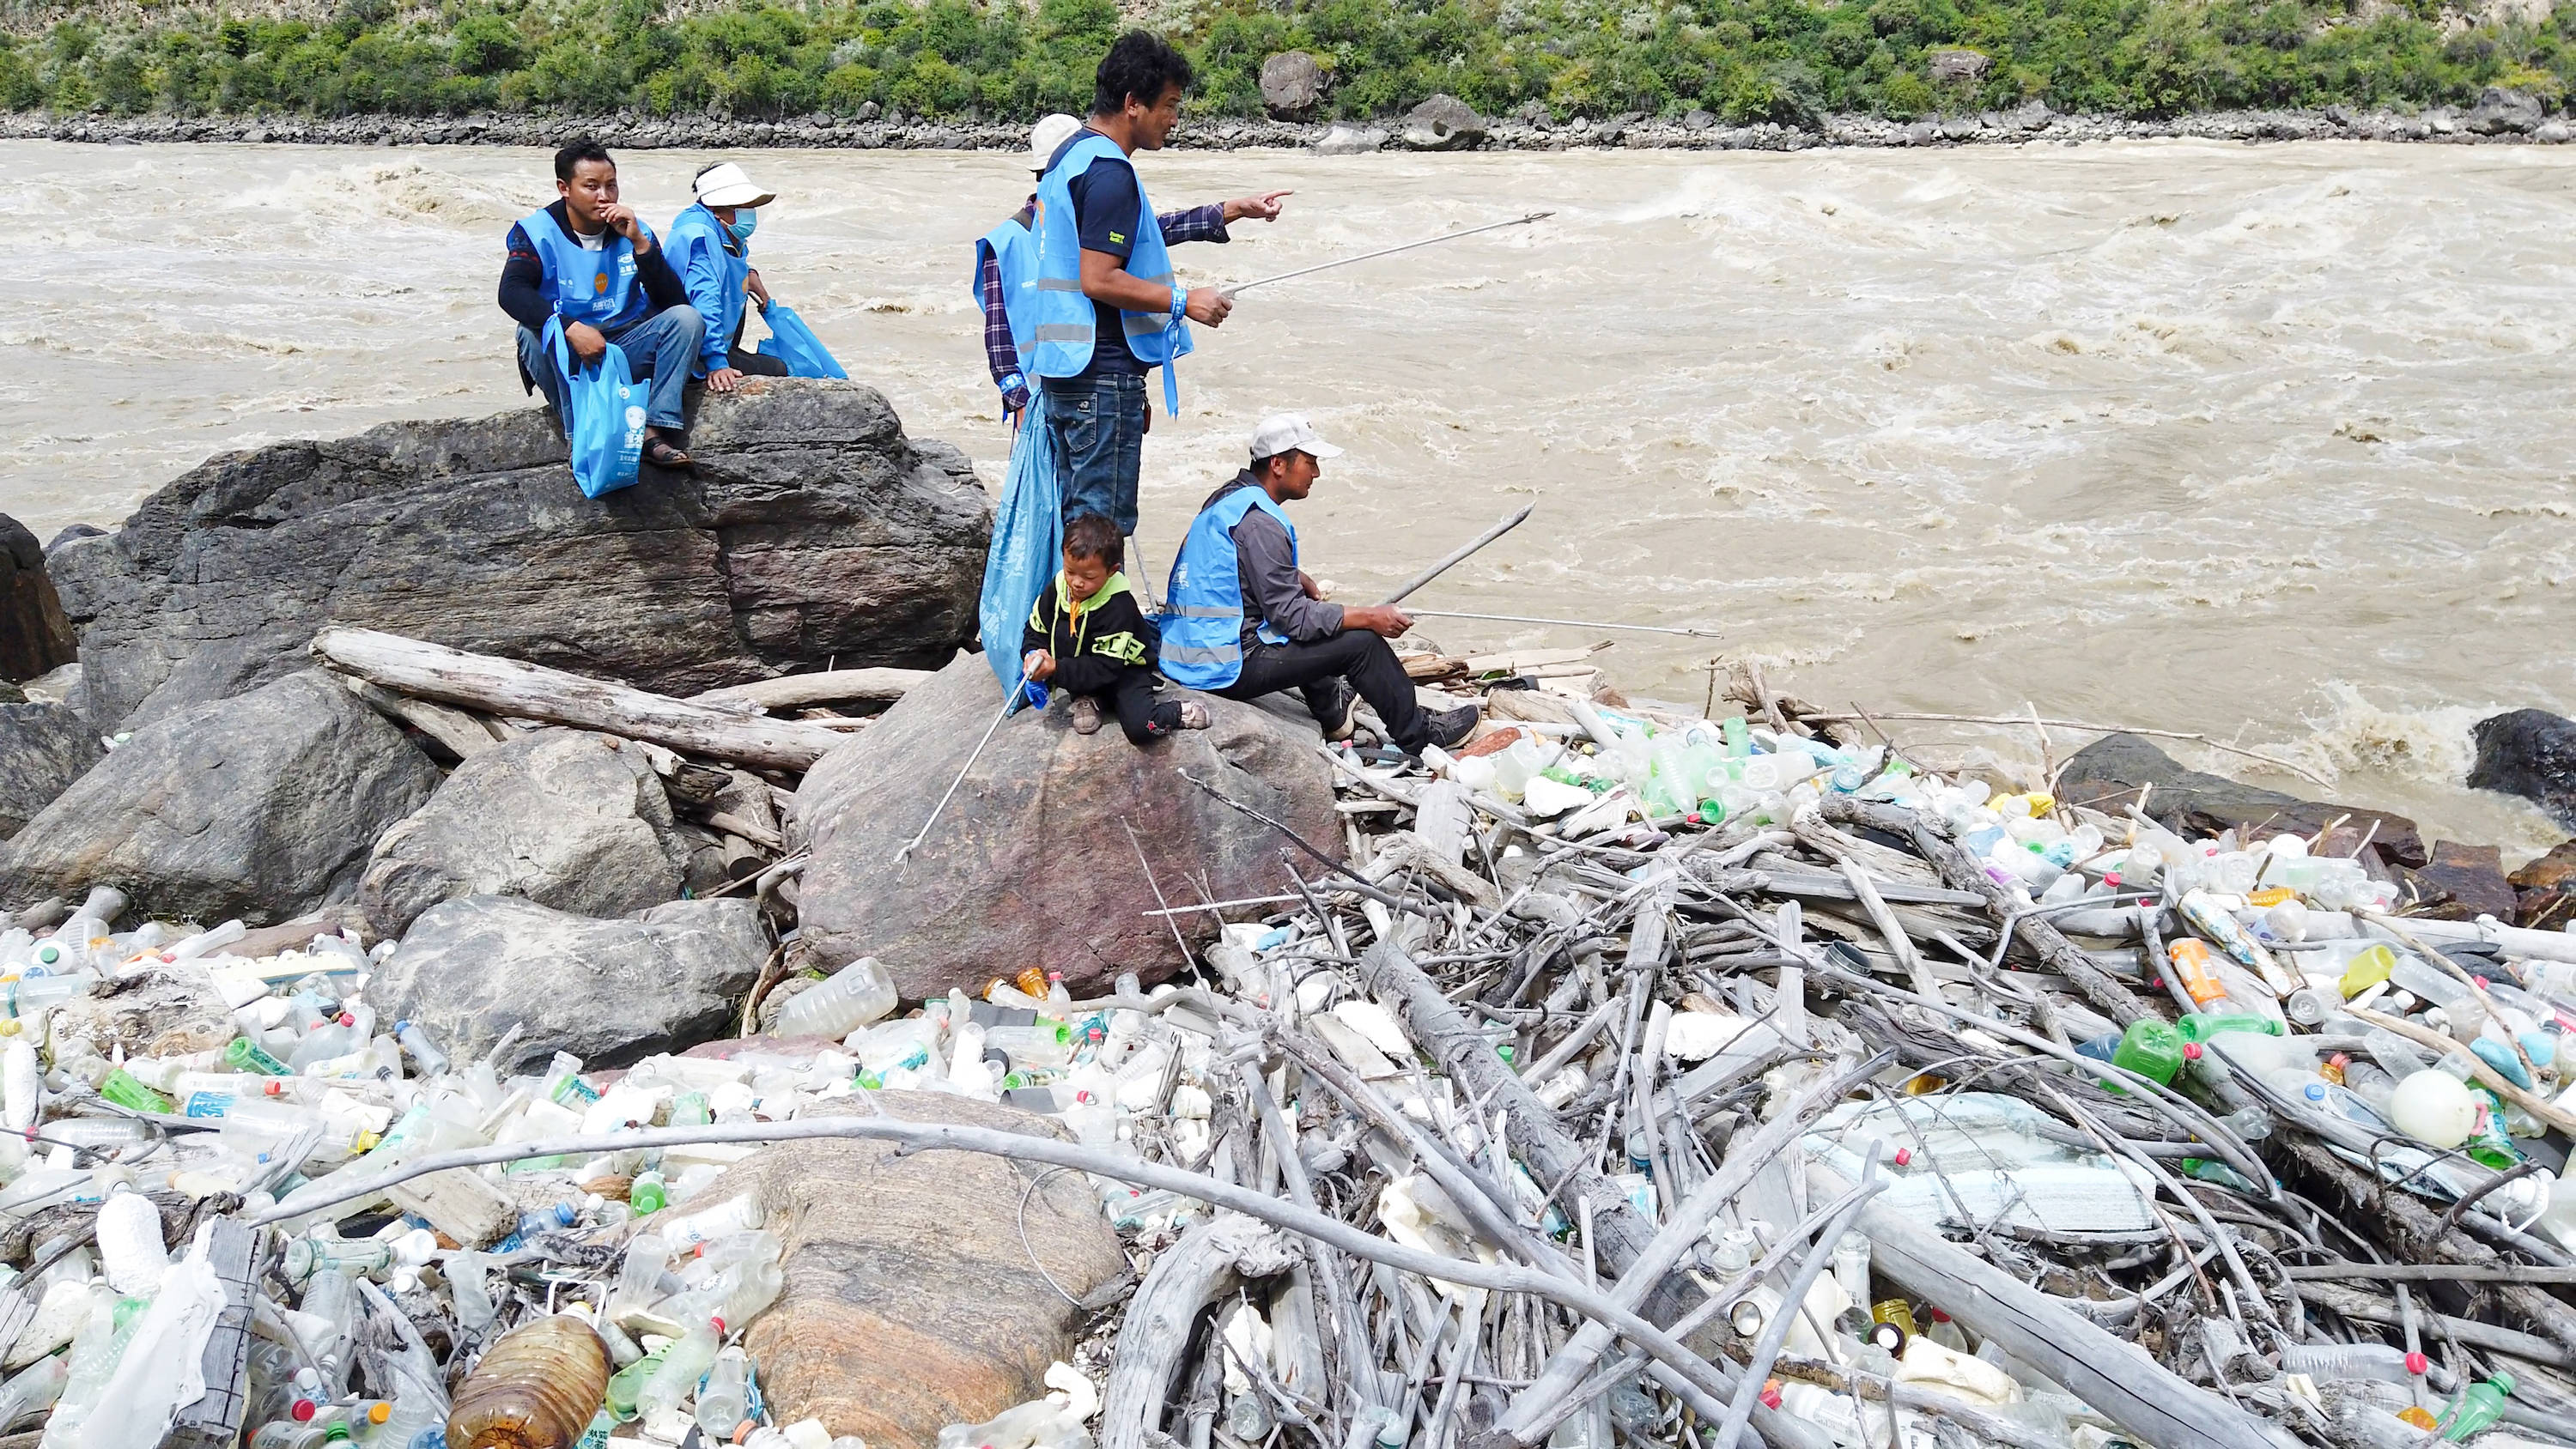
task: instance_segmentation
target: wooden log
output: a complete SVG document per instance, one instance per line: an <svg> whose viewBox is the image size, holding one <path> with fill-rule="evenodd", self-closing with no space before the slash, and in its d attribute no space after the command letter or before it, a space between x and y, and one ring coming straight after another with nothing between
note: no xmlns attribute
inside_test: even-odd
<svg viewBox="0 0 2576 1449"><path fill-rule="evenodd" d="M1854 1225L1873 1241L1872 1269L1943 1310L1979 1337L1992 1340L2105 1415L2128 1436L2155 1449L2245 1449L2298 1442L2263 1420L2169 1372L2143 1349L2114 1335L1930 1231L1901 1209L1873 1201L1862 1208ZM1819 1197L1840 1194L1850 1186L1828 1170L1813 1168Z"/></svg>
<svg viewBox="0 0 2576 1449"><path fill-rule="evenodd" d="M2564 1346L2539 1336L2473 1320L2432 1313L2418 1305L2417 1315L2429 1330L2437 1321L2441 1332L2463 1344L2493 1350L2556 1369L2576 1369L2576 1357ZM2327 1283L2306 1283L2301 1291L2308 1304L2332 1310L2354 1320L2399 1327L2403 1319L2394 1301L2376 1294Z"/></svg>
<svg viewBox="0 0 2576 1449"><path fill-rule="evenodd" d="M1287 1271L1296 1259L1282 1234L1248 1217L1223 1215L1187 1231L1175 1245L1159 1255L1131 1301L1118 1336L1101 1404L1099 1449L1146 1449L1161 1438L1159 1425L1200 1313L1235 1290L1244 1276L1266 1276Z"/></svg>
<svg viewBox="0 0 2576 1449"><path fill-rule="evenodd" d="M2000 928L2017 909L2010 895L1930 818L1900 805L1874 803L1837 795L1824 800L1819 808L1827 820L1859 824L1909 838L1925 858L1931 861L1949 887L1978 894ZM2088 1000L2123 1027L2149 1014L2145 1003L2042 917L2028 915L2013 925L2017 935L2031 944L2050 967L2068 979Z"/></svg>
<svg viewBox="0 0 2576 1449"><path fill-rule="evenodd" d="M397 693L490 712L603 731L706 757L801 771L842 740L838 733L806 724L753 717L522 662L471 653L376 631L332 627L317 634L312 653L325 664Z"/></svg>
<svg viewBox="0 0 2576 1449"><path fill-rule="evenodd" d="M505 735L494 732L482 718L448 706L399 694L363 679L351 677L345 679L352 692L389 719L416 729L460 761L500 745Z"/></svg>
<svg viewBox="0 0 2576 1449"><path fill-rule="evenodd" d="M908 691L930 677L931 671L883 667L871 667L790 675L707 691L690 697L688 702L731 711L754 713L804 706L855 701L892 703L902 698Z"/></svg>

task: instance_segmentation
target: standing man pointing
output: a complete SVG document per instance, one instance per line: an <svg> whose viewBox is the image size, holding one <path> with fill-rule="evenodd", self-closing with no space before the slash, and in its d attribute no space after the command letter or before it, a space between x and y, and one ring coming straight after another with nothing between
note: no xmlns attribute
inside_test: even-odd
<svg viewBox="0 0 2576 1449"><path fill-rule="evenodd" d="M1058 149L1040 181L1035 209L1036 276L1029 283L1031 346L1023 363L1041 382L1045 423L1064 469L1066 520L1092 513L1110 519L1124 536L1135 533L1141 441L1149 423L1144 373L1164 366L1166 410L1177 408L1177 386L1169 366L1193 348L1187 322L1221 326L1232 304L1213 287L1183 289L1175 283L1166 247L1168 238L1129 160L1135 150L1160 150L1177 123L1179 104L1193 74L1187 59L1161 38L1139 30L1119 37L1097 69L1093 111L1084 128ZM1227 224L1244 218L1275 219L1289 193L1279 191L1199 209L1217 213L1203 238L1225 242Z"/></svg>

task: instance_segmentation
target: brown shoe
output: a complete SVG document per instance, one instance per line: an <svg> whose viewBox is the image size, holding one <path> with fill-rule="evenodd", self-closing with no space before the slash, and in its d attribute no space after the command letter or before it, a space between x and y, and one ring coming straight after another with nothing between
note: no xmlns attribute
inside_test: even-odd
<svg viewBox="0 0 2576 1449"><path fill-rule="evenodd" d="M1070 707L1071 725L1076 734L1091 735L1099 731L1103 722L1100 708L1096 700L1088 696L1079 696L1074 699Z"/></svg>

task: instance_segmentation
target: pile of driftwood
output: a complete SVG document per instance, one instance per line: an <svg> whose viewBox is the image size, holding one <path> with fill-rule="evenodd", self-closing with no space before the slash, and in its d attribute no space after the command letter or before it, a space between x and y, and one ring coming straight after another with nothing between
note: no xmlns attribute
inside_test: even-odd
<svg viewBox="0 0 2576 1449"><path fill-rule="evenodd" d="M1780 823L1621 822L1580 839L1451 780L1366 768L1339 753L1347 841L1282 841L1293 895L1204 954L1201 987L1119 1000L1207 1047L1203 1097L1166 1090L1129 1129L1157 1181L1214 1206L1147 1238L1151 1267L1113 1337L1099 1437L1109 1449L1307 1446L1681 1445L2198 1446L2576 1443L2576 1257L2526 1228L2551 1176L2532 1165L2497 1173L2448 1152L2439 1173L2401 1166L2403 1137L2303 1110L2255 1072L2208 1054L2165 1087L2074 1049L2137 1020L2188 1013L2165 945L2189 929L2151 890L2058 919L1972 859L1934 815L1895 799L1829 794ZM2073 811L2105 834L2115 850L2134 824Z"/></svg>

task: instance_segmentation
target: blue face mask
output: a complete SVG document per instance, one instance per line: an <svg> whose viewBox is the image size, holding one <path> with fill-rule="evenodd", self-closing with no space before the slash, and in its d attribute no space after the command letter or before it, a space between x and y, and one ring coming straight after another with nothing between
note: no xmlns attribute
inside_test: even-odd
<svg viewBox="0 0 2576 1449"><path fill-rule="evenodd" d="M737 240L748 241L756 231L758 218L756 209L748 208L737 209L735 220L728 226Z"/></svg>

